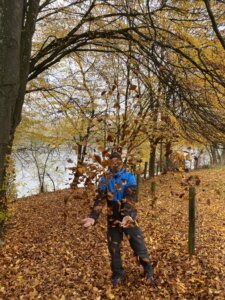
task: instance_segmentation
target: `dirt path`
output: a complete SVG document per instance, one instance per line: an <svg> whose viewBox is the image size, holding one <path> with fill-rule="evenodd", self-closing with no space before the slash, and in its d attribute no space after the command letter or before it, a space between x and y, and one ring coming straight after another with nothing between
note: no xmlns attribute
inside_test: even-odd
<svg viewBox="0 0 225 300"><path fill-rule="evenodd" d="M5 245L0 248L0 299L72 299L76 300L85 299L132 299L136 300L161 299L225 299L225 169L214 169L182 174L178 173L165 175L156 178L157 188L157 201L155 210L151 208L150 186L149 181L142 182L139 205L139 223L143 231L148 248L155 266L155 272L158 283L158 290L145 286L141 275L142 271L136 262L129 246L129 242L125 239L122 247L124 267L128 278L127 283L115 290L111 290L109 259L105 234L106 230L105 213L103 213L95 227L87 230L82 227L81 220L88 214L94 191L79 190L74 192L74 198L65 205L64 197L70 191L62 191L25 198L14 205L14 214L8 229ZM187 252L187 231L188 224L187 213L188 199L187 192L181 182L185 182L184 176L188 177L197 174L202 182L197 188L197 209L198 213L196 239L196 255L190 259Z"/></svg>

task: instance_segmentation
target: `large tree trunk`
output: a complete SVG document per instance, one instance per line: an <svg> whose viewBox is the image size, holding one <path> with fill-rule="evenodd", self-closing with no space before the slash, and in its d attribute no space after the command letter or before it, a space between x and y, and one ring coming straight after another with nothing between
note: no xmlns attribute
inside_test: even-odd
<svg viewBox="0 0 225 300"><path fill-rule="evenodd" d="M32 45L32 38L35 31L36 20L39 10L39 6L40 0L28 0L26 7L24 7L23 15L24 15L22 28L21 29L21 36L20 67L20 88L17 96L15 105L13 113L13 118L12 129L13 133L14 133L21 120L22 109L25 95L27 82L30 69L30 61Z"/></svg>
<svg viewBox="0 0 225 300"><path fill-rule="evenodd" d="M12 126L14 109L20 86L20 58L21 32L23 16L23 0L13 1L15 0L0 0L0 42L1 46L0 57L0 122L1 126L0 135L0 212L4 213L6 209L5 196L5 187L4 187L6 163L6 155L11 152L9 148L13 137Z"/></svg>
<svg viewBox="0 0 225 300"><path fill-rule="evenodd" d="M0 124L1 128L0 133L0 212L5 213L7 207L5 199L6 191L5 176L6 172L6 154L10 155L15 131L21 119L21 115L29 70L29 64L31 52L32 38L35 29L35 25L39 7L40 0L0 0L0 85Z"/></svg>

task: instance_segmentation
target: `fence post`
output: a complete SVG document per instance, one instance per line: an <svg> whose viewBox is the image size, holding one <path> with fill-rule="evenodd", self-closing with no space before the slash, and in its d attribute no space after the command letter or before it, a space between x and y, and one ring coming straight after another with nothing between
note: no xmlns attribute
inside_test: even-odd
<svg viewBox="0 0 225 300"><path fill-rule="evenodd" d="M196 194L195 187L191 186L189 189L189 224L188 241L188 251L190 256L194 254L195 250L195 196Z"/></svg>
<svg viewBox="0 0 225 300"><path fill-rule="evenodd" d="M139 197L140 181L140 174L138 174L136 175L137 185L137 202Z"/></svg>
<svg viewBox="0 0 225 300"><path fill-rule="evenodd" d="M156 195L156 183L157 182L153 181L151 183L151 189L152 201L152 205L151 203L152 209L153 209L156 203L156 198L157 200Z"/></svg>

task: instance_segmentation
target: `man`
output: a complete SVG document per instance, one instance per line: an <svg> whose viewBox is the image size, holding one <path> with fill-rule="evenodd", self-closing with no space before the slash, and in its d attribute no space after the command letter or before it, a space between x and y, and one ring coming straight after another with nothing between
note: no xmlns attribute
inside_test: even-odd
<svg viewBox="0 0 225 300"><path fill-rule="evenodd" d="M107 234L108 242L108 247L111 257L112 281L113 288L125 280L125 275L123 270L120 251L121 242L123 238L123 233L128 237L131 247L144 269L145 278L147 283L154 285L153 270L149 257L142 233L136 222L137 212L135 207L135 203L137 198L137 188L135 176L131 173L126 171L126 170L123 166L121 155L115 151L110 157L110 162L109 173L105 176L101 177L98 189L98 195L95 200L94 205L89 218L83 219L84 227L93 226L98 218L103 206L104 202L107 201L108 211L108 230Z"/></svg>

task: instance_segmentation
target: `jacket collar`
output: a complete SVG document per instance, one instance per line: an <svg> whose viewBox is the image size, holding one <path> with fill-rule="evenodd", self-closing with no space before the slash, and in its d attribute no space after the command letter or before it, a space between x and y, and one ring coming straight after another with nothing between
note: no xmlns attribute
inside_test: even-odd
<svg viewBox="0 0 225 300"><path fill-rule="evenodd" d="M122 168L121 170L114 174L112 173L114 178L118 178L119 177L124 173L126 172L125 168Z"/></svg>

